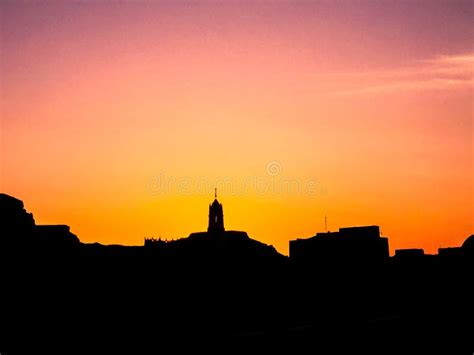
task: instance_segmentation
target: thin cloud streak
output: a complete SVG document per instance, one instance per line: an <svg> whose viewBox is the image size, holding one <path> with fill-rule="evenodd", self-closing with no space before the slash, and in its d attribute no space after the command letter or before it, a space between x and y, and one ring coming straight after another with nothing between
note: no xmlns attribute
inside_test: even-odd
<svg viewBox="0 0 474 355"><path fill-rule="evenodd" d="M357 82L364 84L349 88L333 92L334 95L339 96L361 95L366 94L389 93L405 91L424 90L441 90L464 89L470 90L474 88L473 72L474 64L474 52L469 54L448 56L442 55L432 59L425 60L414 66L395 70L373 72L355 73L349 76L358 78Z"/></svg>

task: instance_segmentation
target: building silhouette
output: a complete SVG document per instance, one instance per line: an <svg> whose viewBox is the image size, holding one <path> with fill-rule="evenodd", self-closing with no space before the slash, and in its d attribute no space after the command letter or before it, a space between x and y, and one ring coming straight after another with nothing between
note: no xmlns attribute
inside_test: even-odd
<svg viewBox="0 0 474 355"><path fill-rule="evenodd" d="M209 213L208 232L219 233L224 231L223 213L223 209L222 204L218 202L217 197L217 189L215 189L215 198L212 204L209 205Z"/></svg>
<svg viewBox="0 0 474 355"><path fill-rule="evenodd" d="M368 263L386 261L389 257L389 252L388 239L380 236L380 231L378 226L363 226L359 227L340 228L338 232L328 232L318 233L313 237L306 239L299 239L290 241L290 259L298 263L304 264L325 263L335 263L339 265L347 263Z"/></svg>
<svg viewBox="0 0 474 355"><path fill-rule="evenodd" d="M474 235L470 235L463 243L462 246L458 247L454 247L440 248L438 250L438 256L449 257L457 258L462 257L470 257L474 256Z"/></svg>
<svg viewBox="0 0 474 355"><path fill-rule="evenodd" d="M412 259L424 257L424 250L420 248L412 248L408 249L399 249L395 250L395 256L396 258L407 259Z"/></svg>
<svg viewBox="0 0 474 355"><path fill-rule="evenodd" d="M174 260L179 260L181 265L192 264L194 267L212 264L214 268L218 263L222 269L224 264L228 268L239 270L243 267L267 267L272 268L279 267L288 260L287 258L278 252L272 245L268 245L257 240L250 238L245 231L231 230L225 230L223 222L223 208L221 203L217 199L217 191L215 190L213 203L209 204L208 225L207 231L197 232L193 232L187 237L174 240L166 240L151 238L144 238L144 247L161 258L165 256Z"/></svg>
<svg viewBox="0 0 474 355"><path fill-rule="evenodd" d="M70 232L69 226L65 225L38 225L36 224L32 213L29 213L25 210L23 202L7 194L0 193L0 232L5 237L0 239L0 243L7 245L21 245L28 244L43 248L50 248L73 247L79 245L79 240L77 236Z"/></svg>
<svg viewBox="0 0 474 355"><path fill-rule="evenodd" d="M157 239L152 237L150 238L146 238L145 236L144 242L144 246L147 247L158 247L166 245L166 241L162 240L161 237Z"/></svg>

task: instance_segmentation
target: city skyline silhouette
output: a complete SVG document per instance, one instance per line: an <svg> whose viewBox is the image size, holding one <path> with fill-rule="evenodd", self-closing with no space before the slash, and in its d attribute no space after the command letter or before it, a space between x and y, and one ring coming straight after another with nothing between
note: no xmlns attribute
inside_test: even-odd
<svg viewBox="0 0 474 355"><path fill-rule="evenodd" d="M425 255L422 249L400 249L390 258L388 251L388 239L380 236L379 226L341 227L338 232L322 232L311 238L290 240L290 255L286 258L272 247L249 237L245 231L225 230L223 222L223 206L216 195L208 210L208 231L191 233L188 237L172 240L145 238L142 246L102 245L98 243L84 243L65 225L38 225L19 199L0 193L0 247L4 284L7 292L1 308L9 327L0 339L0 346L8 352L23 352L28 347L17 342L25 336L39 344L37 349L59 350L58 336L71 343L88 346L95 341L112 349L119 345L117 337L126 337L137 352L142 345L146 351L168 349L178 338L195 339L209 345L242 346L257 344L269 349L280 341L290 342L295 351L320 350L328 346L335 352L362 348L377 352L379 342L393 344L391 349L441 349L454 353L472 350L474 346L468 324L473 315L469 280L474 270L474 235L469 236L461 246L440 249L438 255ZM112 334L109 341L100 340L101 329ZM443 336L436 344L426 342L433 336ZM350 347L343 343L333 343L340 339L351 339ZM85 323L89 325L86 334L80 326ZM43 326L47 316L49 326Z"/></svg>
<svg viewBox="0 0 474 355"><path fill-rule="evenodd" d="M1 191L25 200L42 224L63 220L85 241L106 244L140 245L145 233L158 233L174 239L204 227L198 206L206 205L216 186L221 193L221 199L233 212L226 221L228 228L243 228L288 256L288 236L309 237L324 229L324 215L330 229L359 225L379 225L391 241L390 250L419 247L434 255L440 247L462 244L464 236L472 234L472 67L474 63L471 0L374 3L370 1L331 3L326 1L278 2L173 3L166 1L102 4L27 3L7 0L0 3L2 102ZM269 224L276 224L271 236L265 235Z"/></svg>

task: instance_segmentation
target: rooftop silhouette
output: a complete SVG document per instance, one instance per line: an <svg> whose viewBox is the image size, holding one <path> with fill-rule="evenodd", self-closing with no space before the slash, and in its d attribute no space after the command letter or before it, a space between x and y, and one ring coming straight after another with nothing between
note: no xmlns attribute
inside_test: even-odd
<svg viewBox="0 0 474 355"><path fill-rule="evenodd" d="M380 263L388 260L389 256L389 252L388 239L380 236L379 226L358 226L360 227L340 228L338 232L317 233L314 237L290 241L290 258L296 262L309 264L314 263L336 263L339 265L347 263L363 264L370 263Z"/></svg>

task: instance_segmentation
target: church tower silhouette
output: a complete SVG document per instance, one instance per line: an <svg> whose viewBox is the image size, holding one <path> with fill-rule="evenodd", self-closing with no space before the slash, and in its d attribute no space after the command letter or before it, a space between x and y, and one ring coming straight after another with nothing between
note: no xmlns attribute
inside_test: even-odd
<svg viewBox="0 0 474 355"><path fill-rule="evenodd" d="M223 213L223 209L222 204L218 202L217 197L217 187L215 190L215 198L212 204L209 205L209 215L208 232L224 232Z"/></svg>

